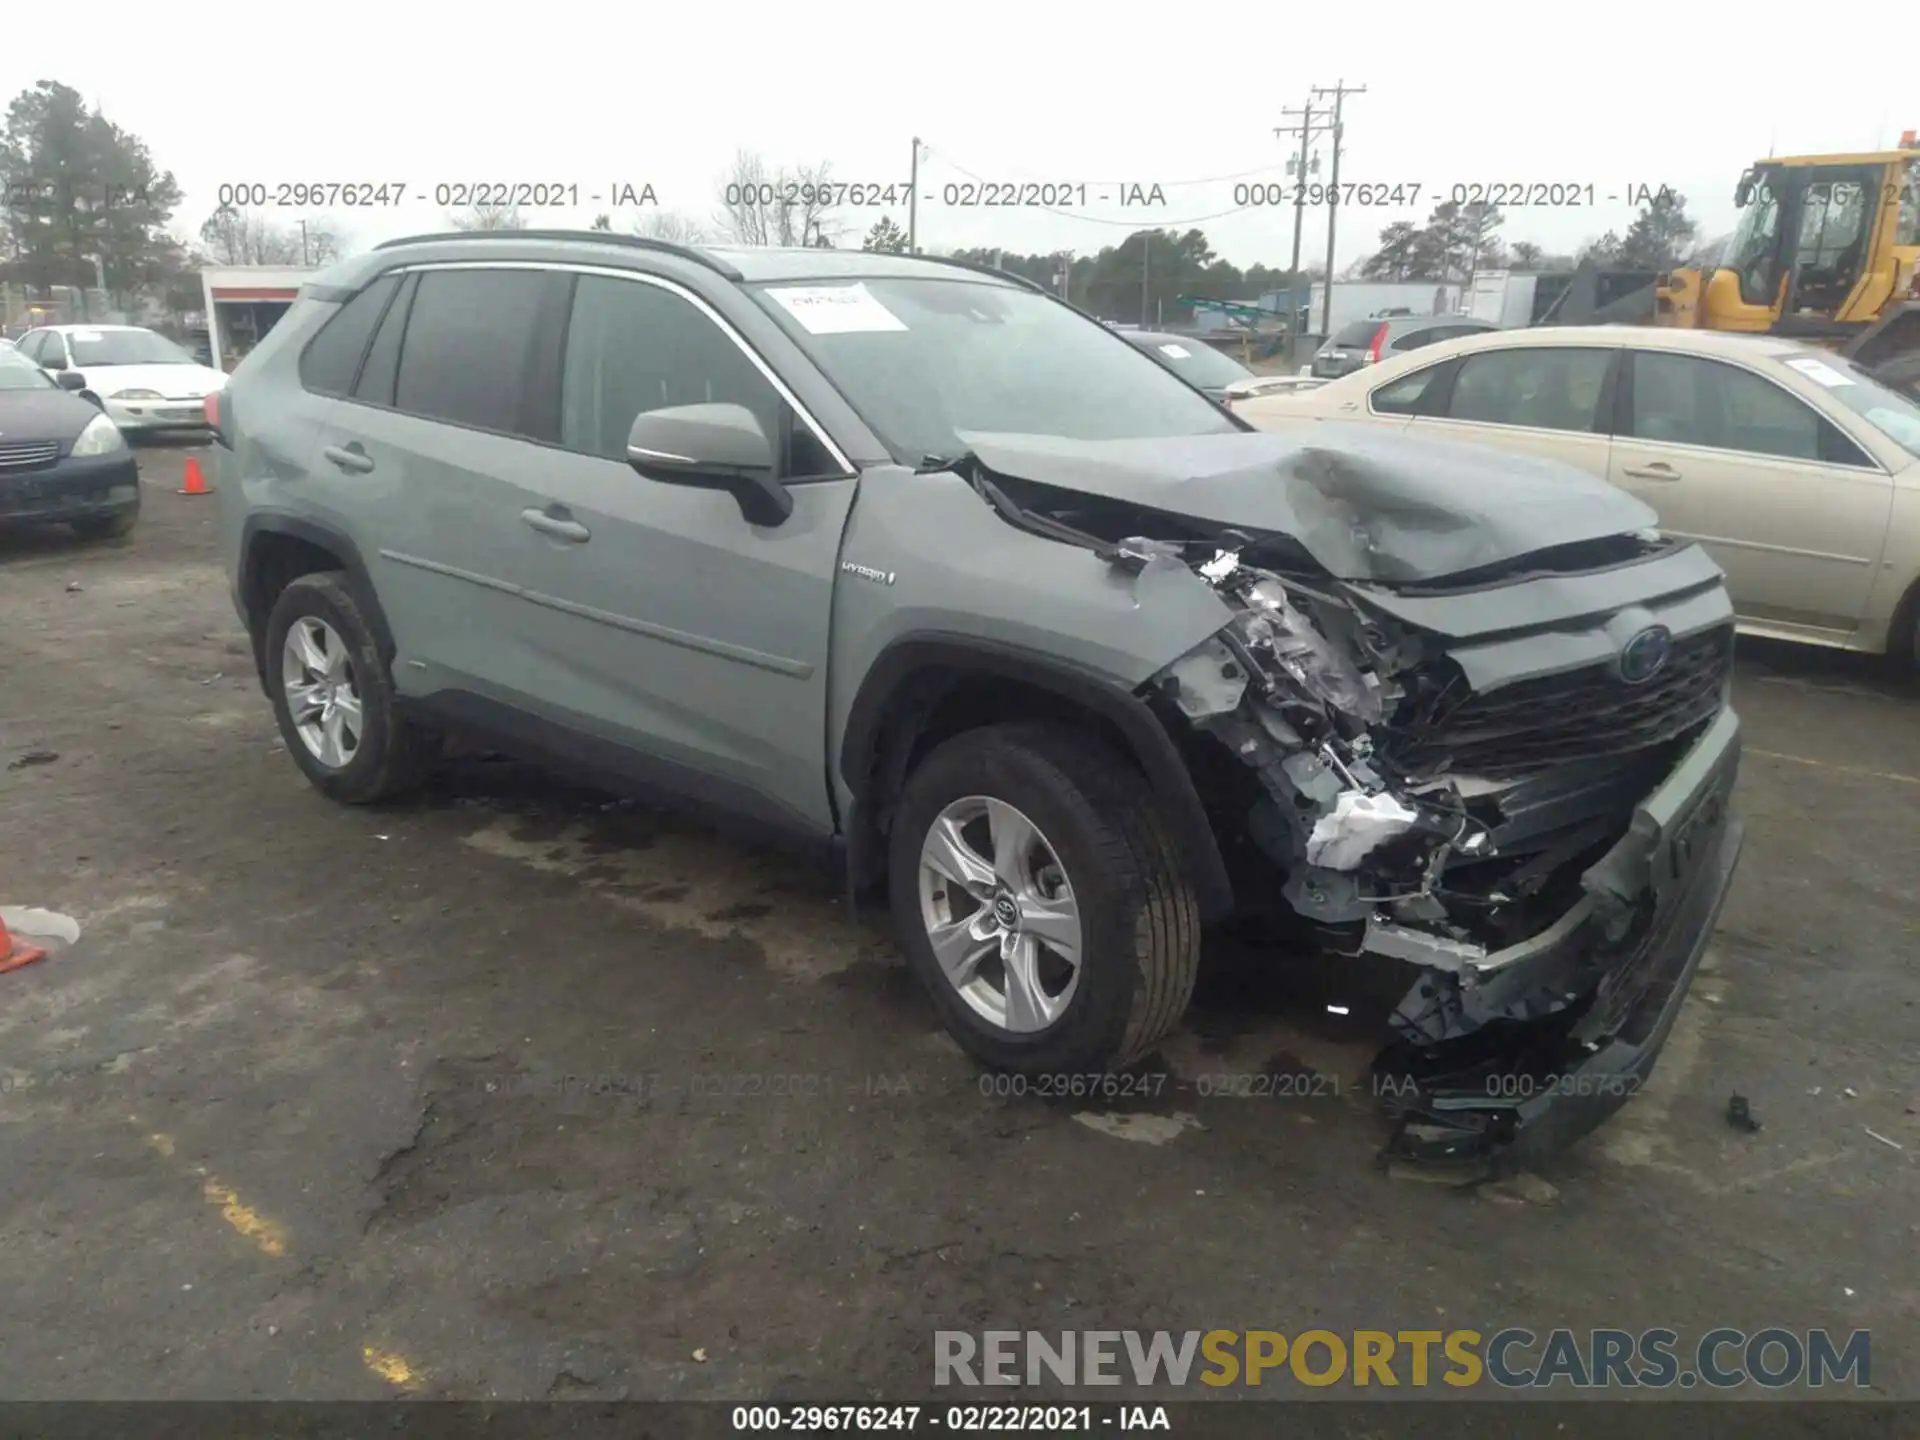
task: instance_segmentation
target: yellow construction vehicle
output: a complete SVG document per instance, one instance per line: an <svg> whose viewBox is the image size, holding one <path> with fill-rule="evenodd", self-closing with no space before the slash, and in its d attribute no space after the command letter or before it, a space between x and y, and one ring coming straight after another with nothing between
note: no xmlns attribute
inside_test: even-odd
<svg viewBox="0 0 1920 1440"><path fill-rule="evenodd" d="M1653 324L1798 337L1842 352L1886 382L1913 393L1920 388L1920 144L1909 130L1897 150L1770 159L1757 162L1741 177L1734 200L1743 213L1735 232L1713 265L1667 271L1654 284Z"/></svg>

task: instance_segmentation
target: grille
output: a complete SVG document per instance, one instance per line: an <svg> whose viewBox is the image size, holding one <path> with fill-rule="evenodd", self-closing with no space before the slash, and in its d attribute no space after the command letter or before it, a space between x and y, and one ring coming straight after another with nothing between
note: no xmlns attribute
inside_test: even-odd
<svg viewBox="0 0 1920 1440"><path fill-rule="evenodd" d="M1443 695L1425 718L1402 724L1389 753L1395 764L1418 774L1446 766L1455 772L1502 778L1575 761L1621 755L1673 739L1715 715L1732 664L1733 628L1722 627L1676 642L1664 667L1645 685L1627 686L1608 665L1589 667L1563 675L1528 681L1449 703Z"/></svg>
<svg viewBox="0 0 1920 1440"><path fill-rule="evenodd" d="M51 464L58 458L59 446L55 441L22 441L10 442L0 441L0 470L16 470L34 468Z"/></svg>

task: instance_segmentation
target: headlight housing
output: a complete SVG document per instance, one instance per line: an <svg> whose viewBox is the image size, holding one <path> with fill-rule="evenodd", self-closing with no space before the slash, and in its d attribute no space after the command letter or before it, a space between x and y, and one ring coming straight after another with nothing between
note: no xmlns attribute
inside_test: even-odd
<svg viewBox="0 0 1920 1440"><path fill-rule="evenodd" d="M123 401L136 400L141 401L158 400L163 398L157 391L141 388L135 388L114 392L109 398Z"/></svg>
<svg viewBox="0 0 1920 1440"><path fill-rule="evenodd" d="M126 442L122 433L110 417L102 414L90 420L74 443L71 453L74 457L82 457L104 455L126 448Z"/></svg>

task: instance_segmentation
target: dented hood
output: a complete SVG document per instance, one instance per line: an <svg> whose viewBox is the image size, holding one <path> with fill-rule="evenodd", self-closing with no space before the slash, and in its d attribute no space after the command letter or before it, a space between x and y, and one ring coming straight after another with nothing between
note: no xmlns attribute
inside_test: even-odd
<svg viewBox="0 0 1920 1440"><path fill-rule="evenodd" d="M1646 504L1566 464L1492 449L1398 435L1368 426L1322 423L1293 432L1241 432L1147 440L1079 441L1052 437L974 433L962 437L989 471L1056 488L1116 500L1226 527L1291 536L1335 577L1389 584L1420 583L1515 559L1546 548L1655 527L1658 518Z"/></svg>

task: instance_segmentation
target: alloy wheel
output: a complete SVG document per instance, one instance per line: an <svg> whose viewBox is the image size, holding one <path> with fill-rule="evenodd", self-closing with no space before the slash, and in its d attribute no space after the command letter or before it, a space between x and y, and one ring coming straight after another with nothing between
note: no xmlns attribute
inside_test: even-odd
<svg viewBox="0 0 1920 1440"><path fill-rule="evenodd" d="M991 797L969 796L951 802L937 815L922 842L919 875L920 914L934 955L945 978L980 1017L1006 1032L1031 1035L1060 1020L1074 996L1081 974L1083 931L1077 899L1056 850L1031 819L1013 806Z"/></svg>
<svg viewBox="0 0 1920 1440"><path fill-rule="evenodd" d="M345 768L358 753L364 730L363 709L350 654L342 637L325 620L303 615L289 628L283 649L282 672L283 686L293 726L308 751L320 764L332 769Z"/></svg>

